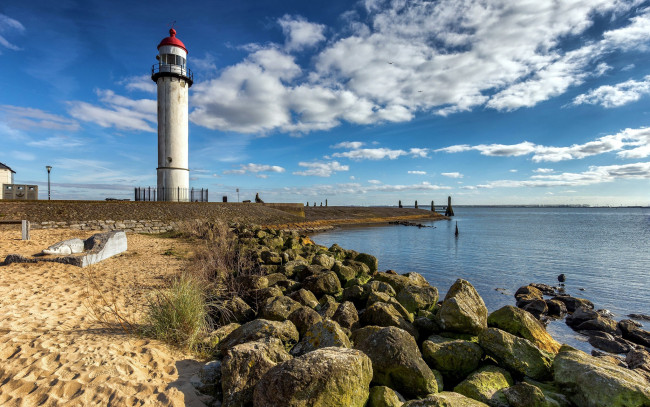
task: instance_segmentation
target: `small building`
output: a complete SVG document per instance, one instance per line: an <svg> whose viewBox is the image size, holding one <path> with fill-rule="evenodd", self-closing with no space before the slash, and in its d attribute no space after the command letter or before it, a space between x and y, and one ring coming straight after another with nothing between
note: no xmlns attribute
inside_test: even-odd
<svg viewBox="0 0 650 407"><path fill-rule="evenodd" d="M34 185L30 185L14 184L14 176L15 172L11 168L0 162L0 198L7 200L38 200L38 186Z"/></svg>

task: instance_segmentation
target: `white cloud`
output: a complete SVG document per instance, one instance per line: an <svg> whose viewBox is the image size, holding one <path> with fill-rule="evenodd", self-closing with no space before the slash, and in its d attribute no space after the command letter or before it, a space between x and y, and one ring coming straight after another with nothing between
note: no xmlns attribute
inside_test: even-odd
<svg viewBox="0 0 650 407"><path fill-rule="evenodd" d="M590 166L587 171L580 173L567 173L548 175L549 174L532 176L530 180L500 180L487 183L488 184L477 185L478 188L508 188L531 187L582 186L610 182L620 179L650 179L650 162L641 162L632 164L601 166Z"/></svg>
<svg viewBox="0 0 650 407"><path fill-rule="evenodd" d="M56 135L40 140L35 140L27 142L28 146L50 149L69 149L81 146L86 144L84 140L77 138L66 136L60 135Z"/></svg>
<svg viewBox="0 0 650 407"><path fill-rule="evenodd" d="M351 149L358 149L364 145L366 143L357 141L352 141L354 142L341 142L335 145L331 146L331 148L338 149L338 148Z"/></svg>
<svg viewBox="0 0 650 407"><path fill-rule="evenodd" d="M303 68L277 44L249 47L250 53L242 62L224 69L216 79L194 85L191 119L194 123L208 128L246 133L267 133L275 130L300 133L330 129L345 121L357 124L409 121L419 112L447 115L481 106L502 110L512 110L531 106L559 95L590 77L602 75L609 67L601 61L604 56L646 46L650 39L650 10L634 8L640 3L635 0L595 0L510 2L502 0L468 1L444 0L437 1L414 0L410 1L377 1L366 4L366 13L346 13L347 31L340 33L309 61L309 68ZM285 16L279 20L287 39L284 50L297 50L323 42L325 27L305 21L300 17ZM593 26L597 18L609 21L618 28L603 32L602 26ZM587 41L582 37L589 28L593 40Z"/></svg>
<svg viewBox="0 0 650 407"><path fill-rule="evenodd" d="M298 16L294 17L286 15L281 18L278 21L286 37L285 46L288 51L296 50L300 50L307 47L311 47L325 40L324 32L325 26L321 24L311 23L302 17Z"/></svg>
<svg viewBox="0 0 650 407"><path fill-rule="evenodd" d="M533 172L541 174L546 174L553 173L554 171L553 169L549 168L538 168L534 170L533 171Z"/></svg>
<svg viewBox="0 0 650 407"><path fill-rule="evenodd" d="M96 92L100 100L105 106L97 106L86 102L78 101L74 101L68 102L68 113L73 117L79 120L94 123L102 127L113 127L124 130L130 130L150 132L155 133L156 131L152 126L157 120L157 104L155 100L145 99L134 100L123 96L117 95L112 90L97 90Z"/></svg>
<svg viewBox="0 0 650 407"><path fill-rule="evenodd" d="M368 180L368 183L375 185L383 184L382 183L381 181L372 179L373 180Z"/></svg>
<svg viewBox="0 0 650 407"><path fill-rule="evenodd" d="M428 173L425 171L414 170L410 170L409 169L408 174L419 175L425 175Z"/></svg>
<svg viewBox="0 0 650 407"><path fill-rule="evenodd" d="M152 81L151 76L147 75L142 75L138 76L132 76L125 79L120 82L121 85L125 86L127 90L132 91L141 91L149 93L156 93L157 87L156 83Z"/></svg>
<svg viewBox="0 0 650 407"><path fill-rule="evenodd" d="M0 111L4 112L4 120L13 128L26 130L34 128L42 128L56 130L77 131L80 127L78 122L69 118L49 113L39 109L33 108L8 105L0 105Z"/></svg>
<svg viewBox="0 0 650 407"><path fill-rule="evenodd" d="M629 103L638 101L641 97L650 93L650 74L641 81L630 80L617 84L613 86L605 85L578 96L573 101L573 105L588 104L598 104L606 108L618 107Z"/></svg>
<svg viewBox="0 0 650 407"><path fill-rule="evenodd" d="M23 161L34 161L37 157L33 154L28 152L22 151L12 151L10 155L12 159L22 160Z"/></svg>
<svg viewBox="0 0 650 407"><path fill-rule="evenodd" d="M516 169L510 169L509 172L514 173L518 172L518 170Z"/></svg>
<svg viewBox="0 0 650 407"><path fill-rule="evenodd" d="M393 160L403 156L411 156L417 158L428 158L429 149L417 148L412 148L408 150L383 148L358 148L349 151L337 153L333 153L330 157L339 157L348 158L354 160L379 160L387 158ZM358 145L355 141L351 147Z"/></svg>
<svg viewBox="0 0 650 407"><path fill-rule="evenodd" d="M375 192L423 192L445 190L452 189L449 187L432 184L425 182L417 184L402 185L398 184L393 185L389 184L369 185L352 182L348 183L334 184L319 184L307 187L284 188L279 195L289 194L314 197L348 195L362 195Z"/></svg>
<svg viewBox="0 0 650 407"><path fill-rule="evenodd" d="M313 176L328 177L336 172L347 171L349 170L349 166L343 165L336 161L330 162L299 162L299 166L307 168L305 171L301 171L293 172L294 175L309 176Z"/></svg>
<svg viewBox="0 0 650 407"><path fill-rule="evenodd" d="M463 178L463 174L462 174L458 172L449 172L447 173L441 173L441 175L446 177L453 178Z"/></svg>
<svg viewBox="0 0 650 407"><path fill-rule="evenodd" d="M8 49L13 50L21 50L21 48L13 44L6 39L4 35L5 33L12 34L21 34L25 32L25 28L20 22L5 15L0 12L0 45Z"/></svg>
<svg viewBox="0 0 650 407"><path fill-rule="evenodd" d="M493 156L520 156L532 154L532 162L555 162L576 159L580 159L590 156L616 151L619 158L643 158L650 155L650 128L645 127L635 129L626 129L614 135L603 136L595 140L582 144L575 144L568 147L543 146L528 142L524 142L512 145L493 144L489 145L482 144L474 146L464 145L451 146L435 150L437 152L458 153L472 150L479 151L482 155Z"/></svg>
<svg viewBox="0 0 650 407"><path fill-rule="evenodd" d="M267 174L259 174L265 172L282 173L286 170L282 167L273 165L269 165L249 163L250 164L240 165L240 169L236 169L223 171L223 174L240 174L253 173L262 178L267 178Z"/></svg>
<svg viewBox="0 0 650 407"><path fill-rule="evenodd" d="M188 59L188 64L192 70L196 73L211 73L217 71L216 58L210 53L205 53L205 55L203 58L197 57L192 57L189 61Z"/></svg>

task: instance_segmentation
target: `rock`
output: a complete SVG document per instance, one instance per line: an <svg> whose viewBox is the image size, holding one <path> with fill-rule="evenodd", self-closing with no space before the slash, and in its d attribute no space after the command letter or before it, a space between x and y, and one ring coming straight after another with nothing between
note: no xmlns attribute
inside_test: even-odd
<svg viewBox="0 0 650 407"><path fill-rule="evenodd" d="M337 275L342 284L346 284L350 281L356 278L357 272L354 268L344 265L341 261L336 261L332 267L332 269Z"/></svg>
<svg viewBox="0 0 650 407"><path fill-rule="evenodd" d="M412 285L404 288L397 294L396 298L398 302L400 302L409 313L414 313L420 310L432 310L437 303L438 299L438 290L434 287L423 287Z"/></svg>
<svg viewBox="0 0 650 407"><path fill-rule="evenodd" d="M526 285L528 286L523 286L518 289L515 293L514 295L516 299L518 299L523 296L530 296L531 299L543 299L543 295L542 291L535 287L531 285Z"/></svg>
<svg viewBox="0 0 650 407"><path fill-rule="evenodd" d="M511 407L559 407L562 405L554 400L546 397L542 390L535 386L524 382L522 382L504 389L502 391Z"/></svg>
<svg viewBox="0 0 650 407"><path fill-rule="evenodd" d="M593 303L588 300L580 298L568 296L557 296L552 298L555 300L558 300L564 303L567 308L568 312L574 312L578 307L583 307L587 309L593 309L594 307Z"/></svg>
<svg viewBox="0 0 650 407"><path fill-rule="evenodd" d="M627 353L625 360L630 369L642 369L650 372L650 354L648 351L641 349L633 349Z"/></svg>
<svg viewBox="0 0 650 407"><path fill-rule="evenodd" d="M307 307L314 308L319 305L318 301L315 295L310 291L309 291L302 288L290 294L288 297Z"/></svg>
<svg viewBox="0 0 650 407"><path fill-rule="evenodd" d="M224 302L219 320L222 325L233 321L240 323L245 323L251 320L255 317L255 313L251 307L242 299L236 296L231 299Z"/></svg>
<svg viewBox="0 0 650 407"><path fill-rule="evenodd" d="M514 384L513 380L508 371L498 367L488 365L474 372L463 381L454 387L454 391L472 399L485 403L493 407L509 407L506 397L501 390L506 388Z"/></svg>
<svg viewBox="0 0 650 407"><path fill-rule="evenodd" d="M241 326L239 323L229 323L231 324L224 325L210 332L204 340L204 343L209 347L216 349L221 341L228 336L228 335Z"/></svg>
<svg viewBox="0 0 650 407"><path fill-rule="evenodd" d="M479 334L479 345L502 366L513 372L521 375L530 377L536 380L544 380L550 377L551 372L550 368L553 360L553 354L539 349L531 342L526 339L520 338L500 329L494 328L489 328Z"/></svg>
<svg viewBox="0 0 650 407"><path fill-rule="evenodd" d="M639 328L637 324L633 321L629 320L624 320L619 322L618 326L620 329L624 338L628 340L637 344L642 345L646 347L650 347L650 332L644 330Z"/></svg>
<svg viewBox="0 0 650 407"><path fill-rule="evenodd" d="M264 303L268 298L275 297L279 297L284 295L282 290L276 286L268 287L250 292L246 298L247 301L251 303Z"/></svg>
<svg viewBox="0 0 650 407"><path fill-rule="evenodd" d="M523 309L538 318L547 313L548 307L546 301L541 299L535 299L522 306Z"/></svg>
<svg viewBox="0 0 650 407"><path fill-rule="evenodd" d="M84 251L84 241L78 238L75 238L62 241L50 246L42 251L43 254L50 255L68 255L72 254L81 253Z"/></svg>
<svg viewBox="0 0 650 407"><path fill-rule="evenodd" d="M479 401L474 400L458 393L454 392L440 392L442 393L428 395L427 397L419 400L412 400L403 404L402 407L488 407L488 405Z"/></svg>
<svg viewBox="0 0 650 407"><path fill-rule="evenodd" d="M552 317L558 318L562 318L567 313L567 309L564 303L558 300L549 299L551 300L546 300L547 309L547 314Z"/></svg>
<svg viewBox="0 0 650 407"><path fill-rule="evenodd" d="M267 274L266 277L268 281L268 285L271 286L278 285L282 287L287 286L289 281L290 281L285 274L277 272L275 273Z"/></svg>
<svg viewBox="0 0 650 407"><path fill-rule="evenodd" d="M282 263L282 257L276 252L268 250L265 250L261 252L260 256L264 264L269 265L278 265Z"/></svg>
<svg viewBox="0 0 650 407"><path fill-rule="evenodd" d="M259 312L259 317L263 319L277 321L283 321L287 319L292 312L302 307L303 306L299 303L286 296L270 297L264 302Z"/></svg>
<svg viewBox="0 0 650 407"><path fill-rule="evenodd" d="M376 292L380 293L384 293L392 297L396 297L396 291L391 285L387 283L382 281L372 280L365 284L364 287L368 289L371 293Z"/></svg>
<svg viewBox="0 0 650 407"><path fill-rule="evenodd" d="M301 338L302 338L308 329L314 324L322 321L322 317L316 311L311 308L305 306L304 305L290 314L287 319L293 323L296 327L298 331Z"/></svg>
<svg viewBox="0 0 650 407"><path fill-rule="evenodd" d="M432 319L428 317L422 316L415 318L413 325L417 330L419 338L426 338L434 334L441 332L441 328L434 318Z"/></svg>
<svg viewBox="0 0 650 407"><path fill-rule="evenodd" d="M265 338L274 337L280 339L284 344L286 348L292 347L299 339L299 335L295 326L289 321L278 322L261 319L256 319L237 328L222 340L219 344L219 348L222 354L232 347L242 343L260 340Z"/></svg>
<svg viewBox="0 0 650 407"><path fill-rule="evenodd" d="M412 314L398 301L386 293L382 292L372 291L369 295L366 304L366 309L372 305L377 302L381 302L386 303L392 305L399 314L411 323L414 319Z"/></svg>
<svg viewBox="0 0 650 407"><path fill-rule="evenodd" d="M365 407L401 407L406 400L398 393L388 387L384 386L375 386L370 388L370 393L368 402Z"/></svg>
<svg viewBox="0 0 650 407"><path fill-rule="evenodd" d="M345 301L350 301L354 303L358 307L363 307L367 300L369 295L370 291L359 285L356 285L345 288L343 292L342 299Z"/></svg>
<svg viewBox="0 0 650 407"><path fill-rule="evenodd" d="M543 325L532 315L526 311L512 306L505 306L490 314L487 320L488 326L498 328L509 333L528 340L539 348L548 352L557 353L562 346L549 335Z"/></svg>
<svg viewBox="0 0 650 407"><path fill-rule="evenodd" d="M325 319L332 318L338 309L340 305L332 296L326 295L321 298L318 305L316 308L317 312Z"/></svg>
<svg viewBox="0 0 650 407"><path fill-rule="evenodd" d="M470 283L459 278L450 288L437 314L437 317L443 330L461 333L477 334L487 328L487 309L482 299Z"/></svg>
<svg viewBox="0 0 650 407"><path fill-rule="evenodd" d="M221 380L223 395L223 407L243 407L252 404L254 387L260 379L266 372L277 364L291 359L290 355L285 350L281 341L275 338L268 338L260 341L250 342L237 345L229 349L222 361Z"/></svg>
<svg viewBox="0 0 650 407"><path fill-rule="evenodd" d="M535 283L530 284L530 286L539 290L543 295L554 296L556 293L556 288L552 286L545 284Z"/></svg>
<svg viewBox="0 0 650 407"><path fill-rule="evenodd" d="M330 272L320 273L314 275L306 278L303 283L305 289L309 290L318 297L325 295L337 295L342 289L340 282L335 272L331 271Z"/></svg>
<svg viewBox="0 0 650 407"><path fill-rule="evenodd" d="M356 271L357 275L366 275L370 274L370 268L364 263L359 261L347 259L343 261L343 265L350 267Z"/></svg>
<svg viewBox="0 0 650 407"><path fill-rule="evenodd" d="M558 274L557 280L558 278L558 282L563 283L566 281L566 275L564 274L560 274L559 276Z"/></svg>
<svg viewBox="0 0 650 407"><path fill-rule="evenodd" d="M322 266L327 269L331 269L334 265L335 261L334 257L330 256L326 254L316 254L312 260L312 264L314 264Z"/></svg>
<svg viewBox="0 0 650 407"><path fill-rule="evenodd" d="M346 334L336 322L331 320L326 320L315 323L307 329L301 340L291 351L292 356L300 356L304 354L320 348L335 347L351 348L351 344Z"/></svg>
<svg viewBox="0 0 650 407"><path fill-rule="evenodd" d="M617 334L617 321L609 318L605 318L599 315L596 318L583 322L578 325L574 328L579 331L590 330L610 333L611 334Z"/></svg>
<svg viewBox="0 0 650 407"><path fill-rule="evenodd" d="M589 309L585 307L577 307L571 315L567 316L566 321L565 321L567 325L575 329L579 325L585 322L599 317L598 313L592 309Z"/></svg>
<svg viewBox="0 0 650 407"><path fill-rule="evenodd" d="M307 267L309 265L308 264L305 260L301 259L302 260L294 260L290 261L282 266L282 272L288 277L293 277L298 271L303 269Z"/></svg>
<svg viewBox="0 0 650 407"><path fill-rule="evenodd" d="M422 345L422 354L424 359L429 365L432 368L439 371L444 377L446 382L457 382L463 379L470 373L477 369L483 356L483 349L477 344L472 342L461 340L456 340L434 335L425 340Z"/></svg>
<svg viewBox="0 0 650 407"><path fill-rule="evenodd" d="M268 371L257 384L254 391L254 407L338 407L342 406L357 407L364 407L369 396L369 386L373 373L370 359L360 351L342 348L322 348L280 364Z"/></svg>
<svg viewBox="0 0 650 407"><path fill-rule="evenodd" d="M359 318L357 310L353 303L349 301L344 301L346 302L341 303L332 317L332 320L337 322L341 327L353 330L357 328L359 324Z"/></svg>
<svg viewBox="0 0 650 407"><path fill-rule="evenodd" d="M412 285L429 286L425 279L423 283L418 277L409 277L405 275L399 275L387 272L378 272L373 275L373 279L379 281L385 282L392 286L396 293L400 291L407 286Z"/></svg>
<svg viewBox="0 0 650 407"><path fill-rule="evenodd" d="M382 302L376 302L364 310L364 311L360 316L360 323L364 326L373 325L385 327L393 326L403 329L415 338L417 339L418 333L414 326L410 323L397 311L393 305Z"/></svg>
<svg viewBox="0 0 650 407"><path fill-rule="evenodd" d="M650 406L650 387L644 378L631 370L620 367L565 345L564 344L556 356L553 365L553 375L555 383L561 387L564 393L568 395L571 401L577 405L588 407L633 407Z"/></svg>
<svg viewBox="0 0 650 407"><path fill-rule="evenodd" d="M354 347L369 356L372 361L373 377L373 383L387 386L409 397L417 397L437 392L443 386L438 384L435 374L427 365L423 359L414 338L407 331L394 327L388 327L377 330L373 327L365 332L358 330L353 333Z"/></svg>
<svg viewBox="0 0 650 407"><path fill-rule="evenodd" d="M588 341L591 345L606 352L617 354L626 353L632 349L627 345L619 342L612 338L612 339L607 338L598 336L591 336Z"/></svg>
<svg viewBox="0 0 650 407"><path fill-rule="evenodd" d="M235 279L240 288L245 291L250 291L259 290L268 287L268 280L265 276L250 274L246 275L238 275Z"/></svg>
<svg viewBox="0 0 650 407"><path fill-rule="evenodd" d="M365 253L360 253L355 257L355 261L363 263L368 266L370 274L371 273L375 273L378 269L378 261L376 257Z"/></svg>
<svg viewBox="0 0 650 407"><path fill-rule="evenodd" d="M626 315L630 318L641 320L650 321L650 315L634 313Z"/></svg>

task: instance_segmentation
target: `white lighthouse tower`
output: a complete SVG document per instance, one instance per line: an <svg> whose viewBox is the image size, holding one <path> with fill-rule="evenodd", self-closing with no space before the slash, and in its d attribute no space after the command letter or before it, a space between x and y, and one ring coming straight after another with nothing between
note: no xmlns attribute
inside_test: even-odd
<svg viewBox="0 0 650 407"><path fill-rule="evenodd" d="M188 133L188 91L193 83L193 75L186 65L188 51L184 45L176 36L176 32L173 28L169 30L170 36L163 39L158 46L159 53L156 58L159 62L152 67L152 80L157 83L158 144L158 156L157 179L158 201L189 201Z"/></svg>

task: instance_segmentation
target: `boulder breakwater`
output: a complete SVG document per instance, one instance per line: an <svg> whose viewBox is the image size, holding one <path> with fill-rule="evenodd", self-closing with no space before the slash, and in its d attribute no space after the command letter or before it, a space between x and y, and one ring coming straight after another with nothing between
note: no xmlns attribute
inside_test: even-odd
<svg viewBox="0 0 650 407"><path fill-rule="evenodd" d="M470 282L460 279L451 286L444 298L438 298L438 289L418 273L398 274L390 270L381 272L375 256L345 249L335 244L328 248L316 244L307 236L294 232L233 224L230 229L241 257L249 260L252 266L228 278L228 288L216 300L219 305L213 317L219 323L203 342L218 357L205 365L194 382L199 390L214 397L214 405L267 407L280 406L505 406L650 406L650 355L645 345L634 343L625 362L605 354L590 355L555 341L546 331L543 324L528 310L509 305L490 313Z"/></svg>

